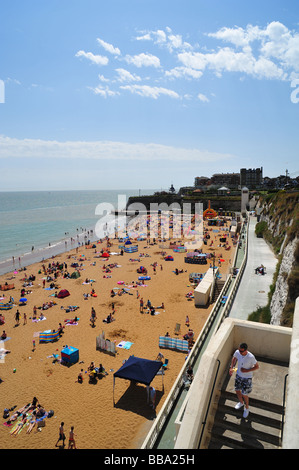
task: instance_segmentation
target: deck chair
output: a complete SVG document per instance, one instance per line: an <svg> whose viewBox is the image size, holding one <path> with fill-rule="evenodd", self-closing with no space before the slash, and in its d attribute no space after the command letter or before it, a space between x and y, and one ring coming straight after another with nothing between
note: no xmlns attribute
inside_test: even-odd
<svg viewBox="0 0 299 470"><path fill-rule="evenodd" d="M165 359L165 361L162 367L165 369L169 366L168 365L169 360L167 359Z"/></svg>
<svg viewBox="0 0 299 470"><path fill-rule="evenodd" d="M176 323L176 325L175 329L174 334L178 335L180 333L181 329L181 325L178 323Z"/></svg>

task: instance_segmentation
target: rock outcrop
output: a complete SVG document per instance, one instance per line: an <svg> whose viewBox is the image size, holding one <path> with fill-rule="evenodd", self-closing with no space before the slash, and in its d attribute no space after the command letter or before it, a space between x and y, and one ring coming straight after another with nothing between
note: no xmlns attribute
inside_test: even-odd
<svg viewBox="0 0 299 470"><path fill-rule="evenodd" d="M292 315L294 308L296 298L299 294L299 225L298 206L299 192L289 192L282 191L274 194L269 194L265 197L262 196L257 203L257 208L260 214L260 218L263 238L268 242L279 259L278 270L274 279L270 299L271 324L278 325L292 326Z"/></svg>

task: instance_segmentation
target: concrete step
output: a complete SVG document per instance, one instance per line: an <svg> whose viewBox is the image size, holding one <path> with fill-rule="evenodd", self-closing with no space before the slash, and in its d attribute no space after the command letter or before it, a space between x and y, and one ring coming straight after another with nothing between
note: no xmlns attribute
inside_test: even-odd
<svg viewBox="0 0 299 470"><path fill-rule="evenodd" d="M252 398L250 398L249 408L250 412L247 419L243 419L243 408L237 410L234 408L236 403L236 396L233 392L222 391L218 404L213 426L211 430L211 438L209 444L209 449L214 449L218 448L222 449L226 448L243 449L275 449L280 448L281 444L282 415L283 407L279 405Z"/></svg>

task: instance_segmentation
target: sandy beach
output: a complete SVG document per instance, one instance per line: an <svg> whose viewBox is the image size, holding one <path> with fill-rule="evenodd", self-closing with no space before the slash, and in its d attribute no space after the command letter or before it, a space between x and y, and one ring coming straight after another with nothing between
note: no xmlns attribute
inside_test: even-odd
<svg viewBox="0 0 299 470"><path fill-rule="evenodd" d="M0 325L0 333L5 330L9 339L0 345L10 351L0 363L0 400L1 406L0 449L55 449L60 423L64 422L67 449L69 428L74 426L76 444L78 449L132 449L140 446L169 392L186 358L186 353L172 350L159 348L159 337L168 332L173 337L176 324L181 323L180 339L189 331L185 321L187 315L196 338L200 332L213 306L206 308L195 308L193 299L189 300L185 295L194 291L189 281L189 272L205 273L211 265L186 264L184 260L186 253L175 252L170 248L161 248L161 242L148 244L146 240L132 243L138 246L138 253L110 254L109 260L101 257L101 250L107 251L107 241L97 242L95 248L80 247L45 261L36 263L25 270L8 273L0 277L0 284L14 284L14 289L0 292L1 302L7 302L11 295L14 299L14 308L1 312L5 318L5 324ZM170 361L164 376L164 392L162 386L162 376L157 376L152 383L156 390L156 410L152 409L147 402L146 386L140 384L130 385L129 381L116 378L113 404L113 375L131 355L147 359L155 360L160 352ZM12 428L3 424L7 421L2 416L4 408L17 410L32 401L35 396L47 412L54 410L54 416L44 419L45 425L38 431L36 425L29 434L26 425L17 435L11 434ZM234 255L232 239L228 236L229 251L220 246L219 238L229 226L221 227L208 227L204 222L210 236L207 245L202 245L203 253L215 253L215 262L223 279L229 271ZM116 356L96 349L96 337L104 331L106 338L118 344L122 341L133 343L129 350L116 347ZM66 344L79 349L79 362L68 367L60 363L60 352ZM42 266L48 267L52 263L63 263L63 269L55 281L57 288L47 291L51 283L47 281ZM39 343L39 332L57 329L60 322L64 326L62 335L57 342L50 343ZM92 360L97 367L101 362L108 374L90 384L87 370ZM157 314L140 313L140 301L142 297L145 305L149 298L153 306L162 308L156 309ZM144 281L144 285L138 285L138 266L144 266L151 279ZM32 285L24 287L27 302L20 306L21 290L25 281L30 276L36 277ZM63 278L65 271L72 274L76 269L70 266L78 262L80 275L77 279ZM120 253L118 239L110 239L109 252ZM71 295L62 299L55 297L55 293L66 288ZM102 322L112 311L112 301L115 309L114 321L110 323ZM37 318L42 312L46 319L33 321L34 306L37 306ZM54 302L53 306L44 311L39 308L46 302ZM96 313L95 327L90 322L92 306ZM174 261L165 261L161 251L174 257ZM77 383L77 376L83 368L83 384ZM68 324L64 321L73 319L76 315L80 319L74 324ZM21 318L17 326L15 316L18 309ZM74 311L65 311L70 306L79 307ZM118 292L124 287L128 290L120 296ZM112 298L110 294L112 289L118 294ZM93 288L96 296L85 295L91 293ZM162 244L168 246L171 239ZM177 275L175 269L183 271ZM85 284L86 279L94 281Z"/></svg>

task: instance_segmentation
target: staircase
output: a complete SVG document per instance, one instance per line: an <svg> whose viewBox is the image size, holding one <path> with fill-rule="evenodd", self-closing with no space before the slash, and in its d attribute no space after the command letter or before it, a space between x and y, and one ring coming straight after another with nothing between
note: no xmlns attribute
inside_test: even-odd
<svg viewBox="0 0 299 470"><path fill-rule="evenodd" d="M217 279L215 283L214 291L213 294L212 299L212 303L214 303L217 299L218 298L225 283L225 281L220 281L222 280Z"/></svg>
<svg viewBox="0 0 299 470"><path fill-rule="evenodd" d="M213 426L211 430L211 436L208 448L211 449L278 449L281 445L281 435L283 415L283 406L252 398L250 398L249 405L250 412L247 419L243 419L243 408L237 410L234 408L237 402L235 393L223 390L220 397L216 414Z"/></svg>

